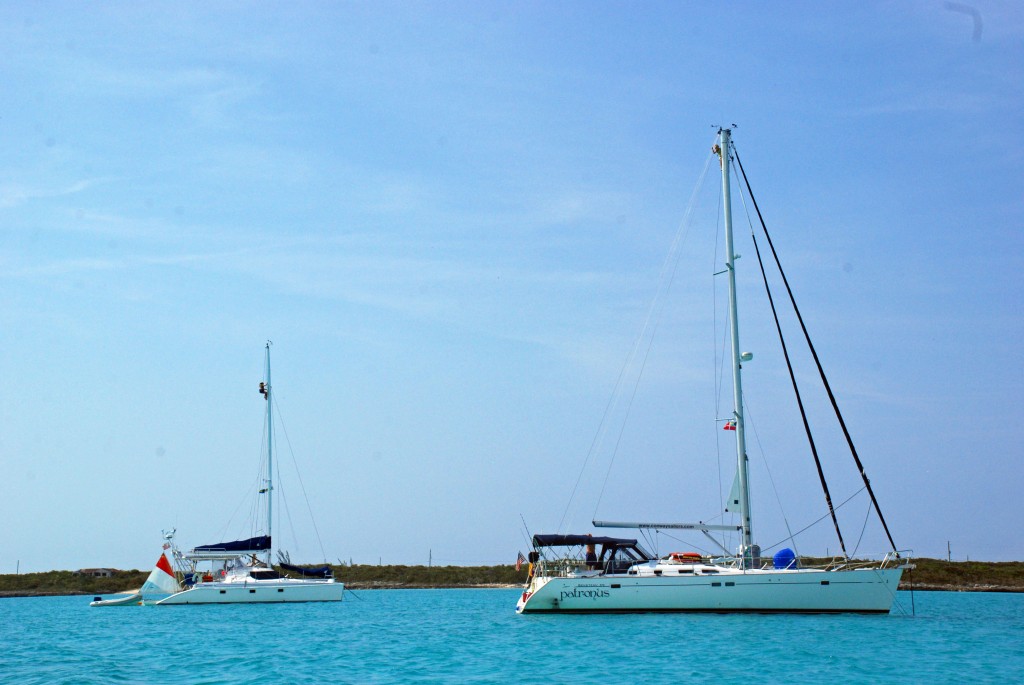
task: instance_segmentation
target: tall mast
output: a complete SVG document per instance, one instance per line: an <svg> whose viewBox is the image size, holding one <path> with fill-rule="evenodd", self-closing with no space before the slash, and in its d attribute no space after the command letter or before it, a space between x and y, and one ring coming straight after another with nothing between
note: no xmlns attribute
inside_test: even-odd
<svg viewBox="0 0 1024 685"><path fill-rule="evenodd" d="M267 566L272 567L273 544L272 539L272 520L273 486L272 482L273 466L272 458L273 442L272 419L271 378L270 351L270 341L266 342L266 353L265 372L266 382L264 395L267 405L266 423L267 427L267 471L266 475L267 503L267 534L270 539L271 545L267 552Z"/></svg>
<svg viewBox="0 0 1024 685"><path fill-rule="evenodd" d="M735 260L737 256L734 249L729 172L730 163L731 128L722 128L719 132L720 138L719 151L722 173L723 195L723 215L725 227L726 251L726 265L729 287L729 313L731 333L731 350L733 373L733 385L734 403L733 418L735 425L741 524L741 552L744 568L752 564L750 549L753 545L753 540L749 493L741 378L742 355L739 344L737 299L735 273Z"/></svg>

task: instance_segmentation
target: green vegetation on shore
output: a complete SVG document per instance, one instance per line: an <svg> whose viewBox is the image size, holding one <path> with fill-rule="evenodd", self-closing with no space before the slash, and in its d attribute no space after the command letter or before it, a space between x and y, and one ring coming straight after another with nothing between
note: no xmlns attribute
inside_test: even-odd
<svg viewBox="0 0 1024 685"><path fill-rule="evenodd" d="M393 589L521 586L526 580L526 566L517 572L514 566L458 566L352 565L338 566L333 567L336 578L350 589ZM77 574L71 571L55 571L14 575L0 575L0 597L60 595L101 595L118 593L139 588L148 576L148 571L117 571L110 577L103 578Z"/></svg>
<svg viewBox="0 0 1024 685"><path fill-rule="evenodd" d="M526 582L527 568L525 564L518 573L513 565L503 566L416 566L394 565L385 566L363 565L334 567L335 577L352 589L417 587L421 588L454 587L521 586Z"/></svg>
<svg viewBox="0 0 1024 685"><path fill-rule="evenodd" d="M141 587L149 573L136 570L116 571L113 576L104 578L78 574L71 571L54 571L13 575L0 575L0 597L11 596L62 595L98 595L115 593Z"/></svg>
<svg viewBox="0 0 1024 685"><path fill-rule="evenodd" d="M948 562L944 560L923 558L912 560L917 569L904 574L900 589L910 589L911 581L915 589L928 590L978 591L1013 592L1024 592L1024 562L986 562L982 561Z"/></svg>
<svg viewBox="0 0 1024 685"><path fill-rule="evenodd" d="M335 576L350 589L393 589L521 586L526 580L526 566L517 572L514 566L464 566L347 565L333 567ZM1024 592L1024 562L949 562L927 558L914 560L916 570L904 574L900 588L926 590ZM0 597L48 595L105 595L139 588L148 576L148 571L118 571L110 578L99 578L77 574L70 571L55 571L14 575L0 575Z"/></svg>

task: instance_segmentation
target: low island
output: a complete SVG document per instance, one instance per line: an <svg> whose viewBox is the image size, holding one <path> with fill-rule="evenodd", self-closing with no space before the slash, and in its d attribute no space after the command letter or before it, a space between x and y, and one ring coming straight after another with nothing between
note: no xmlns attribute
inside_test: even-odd
<svg viewBox="0 0 1024 685"><path fill-rule="evenodd" d="M484 566L352 565L333 565L335 577L350 590L383 589L504 588L520 587L525 583L527 570L525 565L518 572L514 565ZM1024 592L1024 562L950 561L923 558L913 560L917 568L904 574L900 589L976 592ZM140 587L150 571L104 569L104 575L94 575L77 571L61 571L0 575L0 597L17 597L63 595L101 595L122 592Z"/></svg>

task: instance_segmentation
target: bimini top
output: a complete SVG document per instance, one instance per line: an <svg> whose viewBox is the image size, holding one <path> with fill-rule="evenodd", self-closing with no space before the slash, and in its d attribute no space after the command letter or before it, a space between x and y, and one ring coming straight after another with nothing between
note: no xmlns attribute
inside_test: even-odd
<svg viewBox="0 0 1024 685"><path fill-rule="evenodd" d="M539 534L533 536L533 545L536 550L548 547L567 547L591 545L600 545L600 552L592 562L602 566L609 565L623 565L627 567L637 562L649 561L654 558L639 545L637 539L628 539L576 534L555 534L543 535Z"/></svg>
<svg viewBox="0 0 1024 685"><path fill-rule="evenodd" d="M578 534L534 534L533 539L533 545L538 548L545 547L586 545L591 544L609 547L636 547L639 541L635 539L626 539Z"/></svg>

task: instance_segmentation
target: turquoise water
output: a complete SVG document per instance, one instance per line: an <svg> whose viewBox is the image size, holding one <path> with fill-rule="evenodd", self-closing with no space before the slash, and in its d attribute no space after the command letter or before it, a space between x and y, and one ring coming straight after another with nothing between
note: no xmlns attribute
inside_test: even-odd
<svg viewBox="0 0 1024 685"><path fill-rule="evenodd" d="M341 604L88 608L89 597L0 599L0 683L241 683L256 679L277 683L506 682L634 682L655 677L710 682L807 682L811 679L840 679L845 683L1007 683L1024 681L1024 595L920 592L915 594L916 616L654 615L563 616L515 616L516 590L395 590L348 593ZM910 594L900 592L899 602L910 611Z"/></svg>

